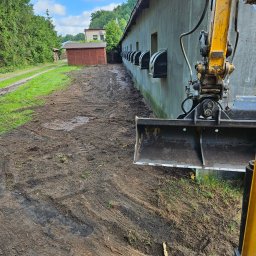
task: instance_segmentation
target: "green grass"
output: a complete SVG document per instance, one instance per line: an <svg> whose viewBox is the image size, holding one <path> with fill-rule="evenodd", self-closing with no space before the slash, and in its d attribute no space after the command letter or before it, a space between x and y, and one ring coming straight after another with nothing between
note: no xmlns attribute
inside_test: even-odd
<svg viewBox="0 0 256 256"><path fill-rule="evenodd" d="M200 180L196 180L196 182L203 193L204 192L214 194L214 192L218 191L223 196L230 196L236 198L240 197L242 195L243 187L243 181L239 179L237 180L224 180L214 177L211 177L211 176L206 179Z"/></svg>
<svg viewBox="0 0 256 256"><path fill-rule="evenodd" d="M43 63L32 65L23 66L15 67L0 67L0 79L2 79L14 76L23 74L24 73L39 69L44 67L51 66L57 66L62 64L66 64L66 60L60 60L57 62L45 63L41 64Z"/></svg>
<svg viewBox="0 0 256 256"><path fill-rule="evenodd" d="M211 200L215 198L215 197L219 198L223 201L229 201L238 200L242 197L242 193L243 189L242 182L241 180L233 180L235 181L217 179L217 178L212 177L208 179L199 181L195 180L196 181L186 178L173 178L166 180L163 186L159 191L160 194L164 195L164 199L168 202L175 200L180 200L189 201L192 205L195 198L200 198L199 201L207 200Z"/></svg>
<svg viewBox="0 0 256 256"><path fill-rule="evenodd" d="M50 66L43 67L32 71L30 72L15 76L16 77L9 78L3 81L0 81L0 88L3 88L8 86L18 81L22 80L26 78L28 78L36 74L47 70L54 67L54 65L50 65Z"/></svg>
<svg viewBox="0 0 256 256"><path fill-rule="evenodd" d="M16 75L16 74L19 75L20 73L28 71L34 69L34 70L38 68L44 67L56 64L54 63L46 63L42 64L38 64L25 66L15 67L1 67L0 70L0 79L3 78Z"/></svg>
<svg viewBox="0 0 256 256"><path fill-rule="evenodd" d="M33 108L44 104L44 98L42 97L50 94L54 91L64 88L70 83L71 79L67 74L67 72L80 69L78 67L62 66L39 76L31 80L20 87L15 91L0 98L0 134L2 134L24 124L32 119L34 111Z"/></svg>

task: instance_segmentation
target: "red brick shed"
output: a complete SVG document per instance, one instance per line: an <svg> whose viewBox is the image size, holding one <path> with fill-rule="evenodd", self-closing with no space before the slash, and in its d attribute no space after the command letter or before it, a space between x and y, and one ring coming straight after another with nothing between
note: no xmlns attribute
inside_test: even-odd
<svg viewBox="0 0 256 256"><path fill-rule="evenodd" d="M62 47L66 50L68 62L69 65L92 65L103 64L107 64L106 51L106 43L102 42L93 42L89 43L67 43Z"/></svg>

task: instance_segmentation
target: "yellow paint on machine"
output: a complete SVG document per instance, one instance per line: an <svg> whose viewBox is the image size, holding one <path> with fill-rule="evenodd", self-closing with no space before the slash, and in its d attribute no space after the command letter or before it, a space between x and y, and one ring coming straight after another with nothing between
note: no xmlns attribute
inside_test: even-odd
<svg viewBox="0 0 256 256"><path fill-rule="evenodd" d="M225 69L224 69L226 57L227 48L228 40L228 28L229 28L231 8L232 0L219 0L217 1L216 2L215 9L214 18L212 26L211 41L211 45L209 55L209 73L217 75L217 74L221 75Z"/></svg>
<svg viewBox="0 0 256 256"><path fill-rule="evenodd" d="M246 225L245 231L244 240L242 251L242 256L256 256L256 161L255 161L253 177L252 181L250 197L248 211Z"/></svg>

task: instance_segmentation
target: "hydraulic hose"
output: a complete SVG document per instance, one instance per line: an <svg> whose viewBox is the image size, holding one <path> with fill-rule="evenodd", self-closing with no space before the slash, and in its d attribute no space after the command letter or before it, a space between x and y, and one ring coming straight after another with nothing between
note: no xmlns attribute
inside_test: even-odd
<svg viewBox="0 0 256 256"><path fill-rule="evenodd" d="M190 99L193 99L193 96L190 96L186 98L181 104L181 108L185 115L186 115L193 109L193 105L192 108L188 111L186 111L184 106L186 102Z"/></svg>
<svg viewBox="0 0 256 256"><path fill-rule="evenodd" d="M191 83L193 79L193 72L189 61L184 47L183 40L182 41L183 37L184 37L191 34L197 30L197 29L201 24L206 14L209 3L209 0L206 0L205 3L204 9L199 21L195 27L190 31L182 34L180 36L180 44L182 51L183 55L185 59L190 72L190 79Z"/></svg>

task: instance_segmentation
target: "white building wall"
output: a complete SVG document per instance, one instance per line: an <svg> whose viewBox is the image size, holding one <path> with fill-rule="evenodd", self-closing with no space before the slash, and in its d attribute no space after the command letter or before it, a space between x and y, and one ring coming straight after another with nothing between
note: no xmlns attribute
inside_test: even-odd
<svg viewBox="0 0 256 256"><path fill-rule="evenodd" d="M105 37L106 33L105 30L101 29L103 30L96 30L88 29L90 30L85 30L85 40L88 41L98 40L104 41L106 36ZM97 36L97 39L93 37ZM103 36L103 40L102 39Z"/></svg>

